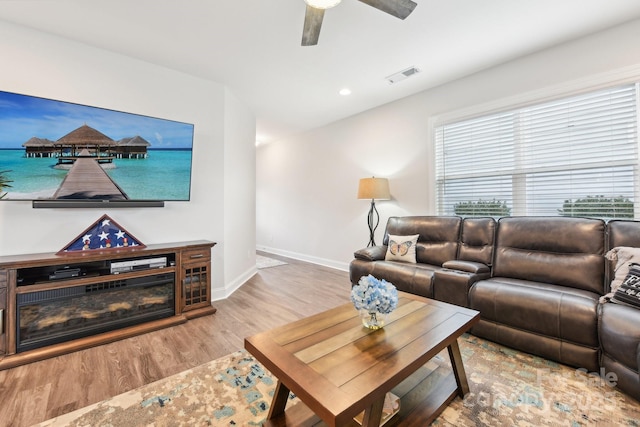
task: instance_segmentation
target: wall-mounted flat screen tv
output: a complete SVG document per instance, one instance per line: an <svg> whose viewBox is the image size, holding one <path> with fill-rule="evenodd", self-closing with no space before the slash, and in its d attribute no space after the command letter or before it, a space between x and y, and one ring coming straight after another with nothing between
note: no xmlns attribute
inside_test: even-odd
<svg viewBox="0 0 640 427"><path fill-rule="evenodd" d="M193 124L14 93L0 91L0 201L31 200L34 207L108 207L163 206L165 201L188 201L190 197L194 128Z"/></svg>

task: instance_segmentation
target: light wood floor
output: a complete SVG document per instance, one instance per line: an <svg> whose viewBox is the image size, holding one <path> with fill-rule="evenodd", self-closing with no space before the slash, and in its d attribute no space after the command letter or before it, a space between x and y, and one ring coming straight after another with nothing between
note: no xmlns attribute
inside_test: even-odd
<svg viewBox="0 0 640 427"><path fill-rule="evenodd" d="M287 265L262 269L228 299L214 302L217 312L213 315L191 320L184 324L85 350L6 370L0 372L0 426L28 426L77 409L204 363L243 348L245 337L325 310L349 301L350 284L347 272L289 259L263 254L288 261Z"/></svg>

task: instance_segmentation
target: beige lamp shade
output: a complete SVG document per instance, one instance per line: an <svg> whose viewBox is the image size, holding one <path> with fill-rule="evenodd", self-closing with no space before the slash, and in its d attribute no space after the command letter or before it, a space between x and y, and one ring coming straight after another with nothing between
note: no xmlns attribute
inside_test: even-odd
<svg viewBox="0 0 640 427"><path fill-rule="evenodd" d="M390 199L390 195L388 179L371 177L372 178L364 178L359 180L358 195L358 199L369 199L388 200Z"/></svg>

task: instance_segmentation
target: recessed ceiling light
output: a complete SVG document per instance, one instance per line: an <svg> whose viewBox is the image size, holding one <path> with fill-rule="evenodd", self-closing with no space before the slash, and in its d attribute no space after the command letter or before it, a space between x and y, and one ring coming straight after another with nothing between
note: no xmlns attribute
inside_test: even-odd
<svg viewBox="0 0 640 427"><path fill-rule="evenodd" d="M339 91L339 94L343 96L347 96L351 94L352 93L350 89L346 88L344 88Z"/></svg>

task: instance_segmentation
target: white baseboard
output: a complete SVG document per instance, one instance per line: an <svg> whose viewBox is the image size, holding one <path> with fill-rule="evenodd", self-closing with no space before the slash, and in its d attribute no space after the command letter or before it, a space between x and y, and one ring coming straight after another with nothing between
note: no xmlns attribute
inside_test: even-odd
<svg viewBox="0 0 640 427"><path fill-rule="evenodd" d="M265 252L290 258L344 271L348 271L349 267L348 263L339 262L322 258L307 255L264 246L256 246L256 250ZM258 269L254 266L237 277L231 282L225 285L224 288L216 288L212 289L211 301L214 301L226 299L257 273Z"/></svg>
<svg viewBox="0 0 640 427"><path fill-rule="evenodd" d="M260 245L256 245L257 250L294 259L328 267L343 271L349 271L349 264L347 263L312 256L270 247Z"/></svg>
<svg viewBox="0 0 640 427"><path fill-rule="evenodd" d="M212 289L211 301L226 299L257 273L257 269L255 265L246 271L242 274L237 277L231 282L225 285L224 289Z"/></svg>

